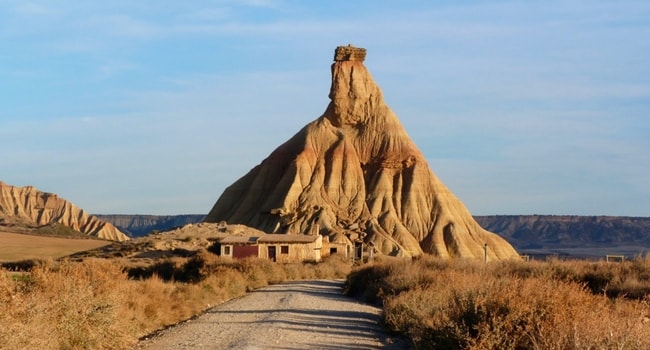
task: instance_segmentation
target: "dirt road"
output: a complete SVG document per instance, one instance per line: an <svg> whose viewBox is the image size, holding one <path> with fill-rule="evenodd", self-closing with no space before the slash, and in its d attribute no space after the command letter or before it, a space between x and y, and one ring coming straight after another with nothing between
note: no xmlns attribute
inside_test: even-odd
<svg viewBox="0 0 650 350"><path fill-rule="evenodd" d="M342 294L343 281L319 280L310 280L285 283L264 288L216 307L195 319L164 331L153 338L141 342L136 349L333 349L410 349L407 343L400 339L390 337L379 325L380 309L361 303Z"/></svg>

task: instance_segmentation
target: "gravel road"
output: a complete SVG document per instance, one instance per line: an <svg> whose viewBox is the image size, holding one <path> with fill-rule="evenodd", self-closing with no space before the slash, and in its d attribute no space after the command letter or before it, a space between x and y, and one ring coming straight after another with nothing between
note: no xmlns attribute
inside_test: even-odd
<svg viewBox="0 0 650 350"><path fill-rule="evenodd" d="M380 309L357 301L342 294L343 280L310 280L284 283L263 288L213 308L197 318L166 330L151 338L140 342L136 348L141 350L166 349L352 349L410 349L408 343L401 339L389 336L380 325Z"/></svg>

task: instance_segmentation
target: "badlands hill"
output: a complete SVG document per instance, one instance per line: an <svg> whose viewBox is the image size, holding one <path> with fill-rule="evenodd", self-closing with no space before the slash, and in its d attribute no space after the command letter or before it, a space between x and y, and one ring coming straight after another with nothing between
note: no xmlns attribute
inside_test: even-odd
<svg viewBox="0 0 650 350"><path fill-rule="evenodd" d="M519 256L514 248L498 235L485 230L475 221L461 201L451 193L430 169L424 157L410 138L396 116L385 103L380 89L363 63L366 53L365 48L337 47L331 69L332 78L329 96L331 101L322 116L307 125L290 139L276 149L263 161L225 190L206 217L205 222L225 222L251 226L266 232L296 234L322 234L334 242L360 239L373 244L381 253L400 256L415 256L426 253L446 258L455 257L481 258L484 254L484 244L488 245L490 259L507 259Z"/></svg>
<svg viewBox="0 0 650 350"><path fill-rule="evenodd" d="M17 187L0 182L0 227L5 226L9 231L13 226L26 227L37 227L55 224L60 224L87 235L107 240L124 241L130 238L118 230L114 225L100 220L96 217L88 214L70 202L59 197L55 194L42 192L31 186Z"/></svg>

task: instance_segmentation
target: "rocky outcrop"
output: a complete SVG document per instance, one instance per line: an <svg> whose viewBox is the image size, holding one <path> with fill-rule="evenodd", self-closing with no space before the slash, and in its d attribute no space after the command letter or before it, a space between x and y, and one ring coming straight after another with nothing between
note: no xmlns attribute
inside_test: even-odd
<svg viewBox="0 0 650 350"><path fill-rule="evenodd" d="M58 223L85 234L103 239L118 241L124 241L130 238L111 224L100 220L84 211L65 199L60 198L55 194L42 192L30 186L20 187L11 186L0 182L0 218L9 223L19 223L37 226L41 226Z"/></svg>
<svg viewBox="0 0 650 350"><path fill-rule="evenodd" d="M347 46L340 46L335 49L334 61L359 61L364 62L366 55L366 49L353 47L351 44Z"/></svg>
<svg viewBox="0 0 650 350"><path fill-rule="evenodd" d="M472 217L462 202L445 187L430 169L424 157L412 141L395 115L384 102L382 93L363 63L365 52L348 46L337 49L332 67L332 78L329 96L331 101L323 115L307 125L290 139L275 150L260 164L225 190L205 219L208 223L223 221L251 226L267 232L295 234L316 232L329 237L331 241L359 238L371 244L381 253L400 256L415 256L426 253L446 258L456 257L483 258L486 243L490 259L505 259L519 256L514 248L499 236L483 229Z"/></svg>

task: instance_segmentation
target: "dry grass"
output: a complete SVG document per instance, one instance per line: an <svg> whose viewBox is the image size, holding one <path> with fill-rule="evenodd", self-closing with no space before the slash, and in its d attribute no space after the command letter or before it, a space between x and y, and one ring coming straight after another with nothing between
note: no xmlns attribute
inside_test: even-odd
<svg viewBox="0 0 650 350"><path fill-rule="evenodd" d="M618 263L571 261L479 263L470 261L445 261L432 258L422 258L414 261L395 260L379 262L356 269L348 277L348 289L351 294L363 295L369 300L383 303L385 323L394 331L408 334L418 348L491 349L650 349L650 299L647 295L650 282L650 258ZM277 264L263 259L224 260L204 250L191 258L174 257L142 267L130 266L112 259L88 259L82 262L65 261L44 263L23 274L0 273L0 349L122 349L132 347L138 339L156 330L189 318L207 308L256 288L288 280L320 278L344 278L351 269L346 262L335 256L323 263Z"/></svg>
<svg viewBox="0 0 650 350"><path fill-rule="evenodd" d="M382 262L355 270L348 276L348 293L365 296L370 301L383 302L385 323L394 331L407 334L418 348L427 349L650 349L650 298L639 293L647 289L650 283L647 278L650 268L650 259L640 259L622 264L583 261L511 262L485 264L468 261L444 261L432 258L424 258L414 261ZM608 297L615 287L617 298ZM626 300L625 295L635 297Z"/></svg>
<svg viewBox="0 0 650 350"><path fill-rule="evenodd" d="M108 245L112 242L102 240L90 239L72 239L14 233L0 232L0 261L15 261L33 259L40 259L57 258L69 255L76 252L88 250Z"/></svg>
<svg viewBox="0 0 650 350"><path fill-rule="evenodd" d="M248 290L289 279L314 278L343 278L351 267L341 259L333 258L318 264L299 264L281 265L258 259L247 259L239 261L227 261L206 252L185 259L175 258L170 261L158 263L148 276L138 275L132 267L126 267L115 260L89 259L82 262L65 261L58 263L46 263L25 274L0 273L0 349L123 349L132 347L139 338L164 327L189 318L207 308L228 299L242 295ZM158 274L159 270L168 272L168 280Z"/></svg>

